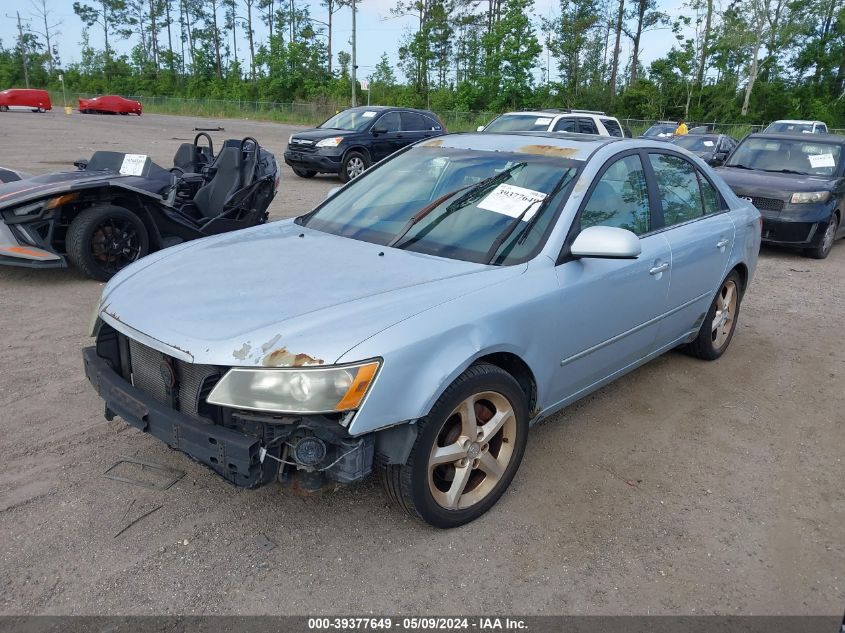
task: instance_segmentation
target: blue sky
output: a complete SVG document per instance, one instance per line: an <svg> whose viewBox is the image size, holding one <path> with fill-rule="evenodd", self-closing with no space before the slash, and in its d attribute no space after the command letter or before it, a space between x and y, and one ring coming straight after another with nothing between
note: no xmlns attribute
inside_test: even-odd
<svg viewBox="0 0 845 633"><path fill-rule="evenodd" d="M414 27L414 18L391 18L390 10L395 4L395 0L362 0L358 5L358 52L359 78L366 78L385 51L395 64L400 40L406 29ZM78 60L83 24L73 12L73 0L47 0L53 22L61 21L59 41L59 50L62 63L67 64ZM34 10L30 0L5 0L4 10L0 15L0 38L5 46L13 45L17 36L16 19L5 17L19 11L23 19L34 19ZM645 64L665 54L675 41L668 29L646 33L643 38L641 59ZM334 41L335 61L337 50L350 50L349 40L351 36L351 9L345 8L335 14ZM534 17L554 15L558 4L557 0L536 0ZM682 0L659 0L660 7L674 19L684 12ZM311 3L311 13L314 18L325 21L327 17L325 10L315 0ZM96 26L90 30L91 44L96 47L102 47L102 33ZM266 35L266 27L256 19L256 41L260 42ZM120 41L114 46L120 51L127 51L134 42ZM238 48L239 58L247 52L244 37ZM630 51L630 42L623 39L624 44L623 53L627 56ZM173 31L175 40L178 27L176 24ZM39 30L37 24L33 21L33 28ZM542 63L546 64L544 53Z"/></svg>

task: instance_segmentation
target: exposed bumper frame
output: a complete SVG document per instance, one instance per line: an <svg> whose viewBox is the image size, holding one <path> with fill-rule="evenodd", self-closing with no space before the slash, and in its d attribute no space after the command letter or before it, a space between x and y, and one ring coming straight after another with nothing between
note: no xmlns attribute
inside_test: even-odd
<svg viewBox="0 0 845 633"><path fill-rule="evenodd" d="M272 479L276 471L272 459L264 466L259 459L260 439L211 423L206 424L165 406L133 386L114 371L108 362L98 356L94 347L89 347L82 350L86 377L106 404L106 416L109 420L116 414L129 424L160 439L170 446L183 452L237 486L252 487L261 485ZM275 472L267 474L266 469L273 468Z"/></svg>

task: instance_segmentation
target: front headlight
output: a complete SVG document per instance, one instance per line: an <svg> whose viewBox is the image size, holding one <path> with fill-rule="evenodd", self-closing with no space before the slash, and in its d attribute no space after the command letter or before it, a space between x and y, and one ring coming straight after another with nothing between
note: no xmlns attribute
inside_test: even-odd
<svg viewBox="0 0 845 633"><path fill-rule="evenodd" d="M791 204L822 203L830 199L830 191L817 191L815 192L798 192L793 194L790 200Z"/></svg>
<svg viewBox="0 0 845 633"><path fill-rule="evenodd" d="M313 367L270 369L231 368L213 389L206 400L211 404L242 409L283 413L323 413L340 412L355 409L361 404L374 381L380 365L379 361L332 367Z"/></svg>
<svg viewBox="0 0 845 633"><path fill-rule="evenodd" d="M324 139L316 143L315 147L336 147L343 141L343 137L333 137L331 138Z"/></svg>

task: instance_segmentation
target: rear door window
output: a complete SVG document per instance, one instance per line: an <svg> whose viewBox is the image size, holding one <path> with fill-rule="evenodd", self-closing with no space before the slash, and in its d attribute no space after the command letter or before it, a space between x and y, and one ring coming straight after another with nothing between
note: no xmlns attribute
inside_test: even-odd
<svg viewBox="0 0 845 633"><path fill-rule="evenodd" d="M402 131L424 131L426 128L423 116L417 113L409 112L400 112L401 123Z"/></svg>
<svg viewBox="0 0 845 633"><path fill-rule="evenodd" d="M649 158L657 184L665 226L670 226L690 221L702 217L704 213L704 206L696 168L686 160L678 156L659 153L650 153Z"/></svg>

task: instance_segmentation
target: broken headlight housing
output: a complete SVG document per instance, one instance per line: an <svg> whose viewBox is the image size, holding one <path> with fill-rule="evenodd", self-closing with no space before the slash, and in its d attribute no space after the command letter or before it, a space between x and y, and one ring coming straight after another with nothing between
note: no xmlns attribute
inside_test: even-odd
<svg viewBox="0 0 845 633"><path fill-rule="evenodd" d="M207 399L209 404L248 410L282 413L295 413L316 414L349 411L359 407L374 382L380 366L380 361L374 360L349 365L322 367L265 368L231 368L212 390Z"/></svg>

